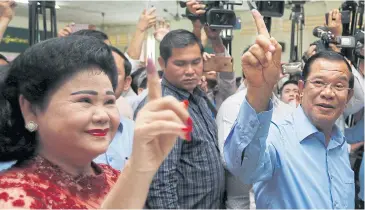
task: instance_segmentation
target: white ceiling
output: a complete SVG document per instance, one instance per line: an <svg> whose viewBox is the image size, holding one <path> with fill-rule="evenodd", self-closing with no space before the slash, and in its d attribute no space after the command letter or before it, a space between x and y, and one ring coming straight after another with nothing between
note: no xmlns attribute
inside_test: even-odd
<svg viewBox="0 0 365 210"><path fill-rule="evenodd" d="M171 13L175 15L177 11L181 14L185 13L185 9L180 8L177 4L175 0L163 1L154 0L146 1L123 1L56 1L60 8L56 12L58 21L63 22L70 22L90 24L101 25L103 22L102 13L105 12L104 24L111 25L116 25L135 24L144 8L145 8L149 5L157 8L157 16L172 20L172 16L162 10L166 9ZM28 5L26 4L19 3L16 9L16 15L28 17ZM236 6L236 10L247 10L249 6L245 3L241 6Z"/></svg>

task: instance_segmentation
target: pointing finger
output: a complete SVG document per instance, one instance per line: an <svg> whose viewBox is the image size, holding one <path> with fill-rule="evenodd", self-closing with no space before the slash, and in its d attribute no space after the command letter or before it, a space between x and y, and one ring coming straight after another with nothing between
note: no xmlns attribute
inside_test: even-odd
<svg viewBox="0 0 365 210"><path fill-rule="evenodd" d="M270 35L268 31L262 16L261 15L255 8L253 11L252 9L252 14L255 21L256 26L258 34L260 35L264 35L266 38L270 38Z"/></svg>
<svg viewBox="0 0 365 210"><path fill-rule="evenodd" d="M159 79L158 72L157 74L156 68L151 58L148 59L147 70L147 77L148 95L148 100L150 101L155 100L159 98L161 98L162 91L161 90L161 85Z"/></svg>

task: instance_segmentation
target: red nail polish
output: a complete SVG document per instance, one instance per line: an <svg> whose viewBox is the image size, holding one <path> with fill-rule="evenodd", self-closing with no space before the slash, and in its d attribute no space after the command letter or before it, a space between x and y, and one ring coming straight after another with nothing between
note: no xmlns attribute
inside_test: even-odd
<svg viewBox="0 0 365 210"><path fill-rule="evenodd" d="M187 100L183 100L183 102L185 106L186 110L187 109L189 105L189 101Z"/></svg>
<svg viewBox="0 0 365 210"><path fill-rule="evenodd" d="M185 138L185 140L190 142L191 140L191 133L186 133Z"/></svg>
<svg viewBox="0 0 365 210"><path fill-rule="evenodd" d="M192 132L192 127L191 126L187 126L189 127L182 128L182 131L189 133Z"/></svg>
<svg viewBox="0 0 365 210"><path fill-rule="evenodd" d="M193 126L193 122L190 116L187 121L187 126L192 127Z"/></svg>

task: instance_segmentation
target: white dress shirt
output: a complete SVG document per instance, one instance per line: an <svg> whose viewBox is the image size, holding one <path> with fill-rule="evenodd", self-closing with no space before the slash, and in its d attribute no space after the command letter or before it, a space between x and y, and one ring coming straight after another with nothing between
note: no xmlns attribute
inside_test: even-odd
<svg viewBox="0 0 365 210"><path fill-rule="evenodd" d="M224 163L223 149L225 141L230 132L233 125L237 117L242 103L244 98L246 97L247 91L243 82L240 87L238 92L231 96L226 99L222 104L218 112L216 119L218 130L218 140L221 157ZM253 185L246 185L242 183L239 179L226 170L226 184L227 198L226 205L227 209L251 209L255 207L250 200L250 196L249 192ZM277 118L285 116L293 112L296 109L290 105L286 104L279 99L273 94L272 100L274 107L273 118Z"/></svg>

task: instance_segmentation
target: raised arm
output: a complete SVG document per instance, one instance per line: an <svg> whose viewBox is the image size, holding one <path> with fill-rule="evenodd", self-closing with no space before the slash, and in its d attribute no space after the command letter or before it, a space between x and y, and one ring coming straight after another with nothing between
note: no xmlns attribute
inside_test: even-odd
<svg viewBox="0 0 365 210"><path fill-rule="evenodd" d="M279 78L281 69L280 63L281 59L281 47L275 39L270 37L262 17L258 11L254 10L252 12L258 32L255 44L242 56L242 66L247 82L247 94L242 103L238 117L231 131L226 140L224 148L224 155L227 166L231 173L239 177L245 183L252 183L270 178L275 166L275 148L271 145L267 143L267 139L275 137L275 128L269 130L272 113L272 104L270 101L273 89Z"/></svg>
<svg viewBox="0 0 365 210"><path fill-rule="evenodd" d="M128 47L127 53L130 59L139 60L142 50L144 40L147 33L147 30L152 27L155 26L156 22L156 16L155 14L156 8L151 8L148 10L144 10L141 15L134 34L130 44Z"/></svg>
<svg viewBox="0 0 365 210"><path fill-rule="evenodd" d="M0 1L0 42L3 38L3 36L10 22L15 14L14 7L15 9L16 5L15 1L11 0L7 0L3 1Z"/></svg>
<svg viewBox="0 0 365 210"><path fill-rule="evenodd" d="M142 209L145 203L152 179L162 163L173 148L176 142L177 137L183 138L192 131L191 126L185 124L188 120L189 114L184 104L171 97L161 97L161 86L156 69L150 58L147 66L148 78L148 97L149 101L142 110L138 113L135 124L135 130L132 154L130 159L121 174L117 182L107 196L101 208L120 209Z"/></svg>

